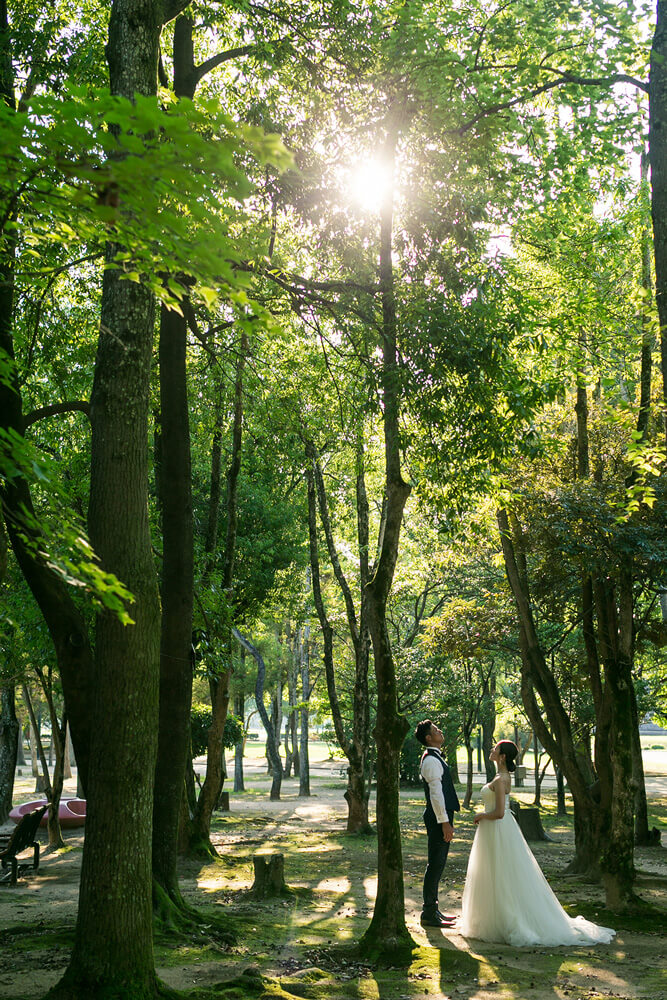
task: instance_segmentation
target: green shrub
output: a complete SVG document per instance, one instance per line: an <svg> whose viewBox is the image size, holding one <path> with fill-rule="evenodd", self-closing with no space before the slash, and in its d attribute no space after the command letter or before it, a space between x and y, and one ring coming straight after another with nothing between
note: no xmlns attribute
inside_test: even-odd
<svg viewBox="0 0 667 1000"><path fill-rule="evenodd" d="M207 744L208 732L212 719L212 711L210 706L200 703L193 703L191 711L191 725L192 753L193 759L203 755L207 752ZM236 716L228 714L225 723L223 735L223 749L231 749L243 739L243 726L241 720Z"/></svg>

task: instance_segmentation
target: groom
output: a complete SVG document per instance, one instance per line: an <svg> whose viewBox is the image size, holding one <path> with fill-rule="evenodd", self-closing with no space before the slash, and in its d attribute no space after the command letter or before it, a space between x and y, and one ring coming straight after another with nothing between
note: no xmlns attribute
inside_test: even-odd
<svg viewBox="0 0 667 1000"><path fill-rule="evenodd" d="M423 884L423 905L421 920L422 926L448 927L454 922L455 917L443 915L438 908L438 886L447 858L450 844L454 834L452 822L454 812L461 808L448 766L442 755L441 750L444 739L442 731L428 719L418 723L415 732L416 739L426 748L421 758L420 771L425 791L426 803L424 817L428 838L428 861Z"/></svg>

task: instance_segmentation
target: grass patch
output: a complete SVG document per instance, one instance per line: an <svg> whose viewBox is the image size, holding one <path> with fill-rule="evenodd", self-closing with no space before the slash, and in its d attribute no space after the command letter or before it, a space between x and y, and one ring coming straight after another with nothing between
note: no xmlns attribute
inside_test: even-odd
<svg viewBox="0 0 667 1000"><path fill-rule="evenodd" d="M667 936L667 910L645 903L638 903L627 911L618 913L607 910L599 903L584 900L573 904L562 903L565 910L572 916L580 915L596 923L611 927L617 931L624 931L655 936Z"/></svg>
<svg viewBox="0 0 667 1000"><path fill-rule="evenodd" d="M46 925L41 920L35 924L21 924L12 926L2 931L3 944L10 945L13 952L25 952L38 949L71 949L74 942L75 929L73 924L54 924Z"/></svg>

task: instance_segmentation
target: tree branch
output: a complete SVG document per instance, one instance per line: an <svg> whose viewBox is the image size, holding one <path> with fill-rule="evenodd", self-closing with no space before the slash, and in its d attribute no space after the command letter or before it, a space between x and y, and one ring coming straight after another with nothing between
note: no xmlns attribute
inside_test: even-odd
<svg viewBox="0 0 667 1000"><path fill-rule="evenodd" d="M605 86L610 87L620 83L627 83L643 91L648 94L648 84L626 74L613 74L609 77L595 78L580 77L569 73L562 73L558 79L549 82L529 92L507 101L491 105L480 112L467 122L454 129L447 130L447 134L463 135L472 128L480 121L487 117L531 100L553 89L570 84L582 86Z"/></svg>
<svg viewBox="0 0 667 1000"><path fill-rule="evenodd" d="M195 68L195 75L198 82L208 73L221 64L227 61L247 55L257 49L256 44L248 44L248 45L236 47L217 54L211 57L199 66Z"/></svg>
<svg viewBox="0 0 667 1000"><path fill-rule="evenodd" d="M25 416L24 421L24 428L26 428L42 419L59 414L78 411L83 413L90 419L90 403L85 400L74 400L45 406L32 411Z"/></svg>

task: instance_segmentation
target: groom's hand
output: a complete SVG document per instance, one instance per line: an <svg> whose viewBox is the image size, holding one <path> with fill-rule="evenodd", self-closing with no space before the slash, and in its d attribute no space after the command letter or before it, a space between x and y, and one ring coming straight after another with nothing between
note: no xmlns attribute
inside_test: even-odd
<svg viewBox="0 0 667 1000"><path fill-rule="evenodd" d="M452 825L448 822L441 823L443 834L443 839L448 843L453 840L454 832Z"/></svg>

